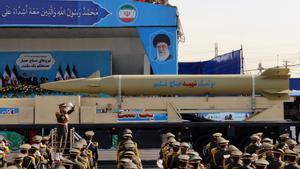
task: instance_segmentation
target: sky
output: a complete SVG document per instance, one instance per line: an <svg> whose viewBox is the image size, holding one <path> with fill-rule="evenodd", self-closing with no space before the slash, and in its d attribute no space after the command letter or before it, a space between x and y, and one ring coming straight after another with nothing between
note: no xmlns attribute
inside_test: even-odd
<svg viewBox="0 0 300 169"><path fill-rule="evenodd" d="M185 34L185 42L179 44L179 61L201 61L208 60L214 57L214 44L218 43L219 54L225 53L239 49L243 46L243 54L245 61L245 70L257 69L259 62L265 68L284 65L284 61L288 60L288 65L300 64L300 0L169 0L170 4L178 6L181 23ZM300 77L300 66L292 66L291 71L293 77ZM247 72L251 74L256 72Z"/></svg>

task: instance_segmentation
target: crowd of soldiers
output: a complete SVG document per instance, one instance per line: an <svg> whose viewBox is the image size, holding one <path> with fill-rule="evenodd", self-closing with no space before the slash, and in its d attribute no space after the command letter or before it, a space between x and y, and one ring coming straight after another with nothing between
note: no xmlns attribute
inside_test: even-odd
<svg viewBox="0 0 300 169"><path fill-rule="evenodd" d="M222 133L214 133L212 136L212 141L205 146L204 160L200 157L198 153L191 149L189 149L189 144L184 142L180 143L175 140L175 136L171 133L167 133L167 142L161 146L161 150L162 168L167 169L172 169L176 168L181 169L202 169L206 168L211 169L300 169L300 145L298 145L296 141L289 137L289 133L281 134L279 142L274 145L272 139L263 136L263 133L256 133L250 136L251 143L242 150L239 149L233 145L229 144L229 141L222 137Z"/></svg>
<svg viewBox="0 0 300 169"><path fill-rule="evenodd" d="M19 153L9 153L9 149L3 144L0 148L1 148L0 156L2 157L1 162L0 168L19 169L48 169L52 168L63 169L92 169L97 168L98 153L97 149L97 143L92 141L94 133L93 131L86 131L85 134L85 139L81 139L73 144L72 148L62 157L58 159L56 159L54 147L52 147L49 143L50 136L43 137L39 135L34 136L32 139L33 144L24 144L20 145L20 149Z"/></svg>

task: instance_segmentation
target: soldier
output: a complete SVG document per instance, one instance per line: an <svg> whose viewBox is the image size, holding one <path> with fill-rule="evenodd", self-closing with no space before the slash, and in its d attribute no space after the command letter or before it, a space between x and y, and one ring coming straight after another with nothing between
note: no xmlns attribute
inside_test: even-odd
<svg viewBox="0 0 300 169"><path fill-rule="evenodd" d="M172 151L168 153L168 155L166 157L166 164L168 169L177 168L179 164L179 160L178 157L180 154L180 143L176 141L172 143Z"/></svg>
<svg viewBox="0 0 300 169"><path fill-rule="evenodd" d="M80 152L78 149L71 148L70 150L70 154L69 159L70 160L73 162L73 169L85 169L83 164L82 163L78 161L78 159Z"/></svg>
<svg viewBox="0 0 300 169"><path fill-rule="evenodd" d="M287 149L285 152L285 156L287 160L286 163L286 165L282 168L285 169L300 169L300 167L297 163L297 160L296 162L298 155L299 157L299 154L291 150Z"/></svg>
<svg viewBox="0 0 300 169"><path fill-rule="evenodd" d="M49 166L50 168L53 160L52 159L52 153L51 153L52 151L49 145L49 141L50 137L48 136L44 136L41 141L42 145L45 146L45 150L42 154L45 159L45 161L46 159Z"/></svg>
<svg viewBox="0 0 300 169"><path fill-rule="evenodd" d="M227 149L229 141L223 138L219 138L218 141L218 148L213 151L212 154L212 164L214 164L210 167L213 169L223 169L225 166L226 165L225 162L230 156L230 154L228 150Z"/></svg>
<svg viewBox="0 0 300 169"><path fill-rule="evenodd" d="M42 136L38 135L36 135L32 137L32 140L33 144L37 145L37 147L41 147L40 146L42 143L41 144Z"/></svg>
<svg viewBox="0 0 300 169"><path fill-rule="evenodd" d="M29 144L24 144L20 145L20 153L24 154L26 157L28 155L28 151L31 147L31 145Z"/></svg>
<svg viewBox="0 0 300 169"><path fill-rule="evenodd" d="M296 145L297 145L297 142L294 140L290 138L290 139L287 140L286 143L288 147L288 149L293 150Z"/></svg>
<svg viewBox="0 0 300 169"><path fill-rule="evenodd" d="M69 114L70 114L75 110L75 106L71 103L65 104L67 103L61 103L63 104L59 104L59 111L55 113L57 121L57 144L58 142L57 150L56 152L58 153L55 160L58 160L62 158L63 151L66 146L67 141L66 141L68 133L68 123L70 119L69 118Z"/></svg>
<svg viewBox="0 0 300 169"><path fill-rule="evenodd" d="M180 154L187 154L187 150L188 151L190 146L189 145L188 143L184 142L183 141L180 145Z"/></svg>
<svg viewBox="0 0 300 169"><path fill-rule="evenodd" d="M201 164L202 158L198 155L193 155L195 156L190 156L189 161L190 169L203 169L205 168L203 164Z"/></svg>
<svg viewBox="0 0 300 169"><path fill-rule="evenodd" d="M170 137L165 145L161 151L162 151L163 158L162 160L162 164L164 168L167 168L167 157L170 152L171 152L172 148L172 143L177 141L174 139L176 138Z"/></svg>
<svg viewBox="0 0 300 169"><path fill-rule="evenodd" d="M172 138L175 139L175 135L172 133L169 132L164 135L166 135L166 139L167 141L161 144L161 147L159 155L160 155L159 158L160 159L164 159L164 150L167 149L168 149L169 143L168 145L168 140Z"/></svg>
<svg viewBox="0 0 300 169"><path fill-rule="evenodd" d="M255 165L256 169L266 169L269 164L269 162L264 159L260 159L256 161L255 160Z"/></svg>
<svg viewBox="0 0 300 169"><path fill-rule="evenodd" d="M13 165L17 167L19 169L23 169L22 164L24 156L24 154L19 153L14 156L14 160Z"/></svg>
<svg viewBox="0 0 300 169"><path fill-rule="evenodd" d="M90 153L86 148L87 147L87 143L85 139L81 139L80 141L79 139L79 143L83 146L82 147L81 151L80 156L83 160L84 167L88 169L92 168L91 167L90 164L90 160L92 157L91 151Z"/></svg>
<svg viewBox="0 0 300 169"><path fill-rule="evenodd" d="M98 154L98 149L96 145L94 144L92 140L94 135L96 134L92 131L88 131L86 132L85 133L85 134L87 142L88 146L87 144L87 149L91 151L92 153L92 162L91 166L94 166L91 168L97 168Z"/></svg>
<svg viewBox="0 0 300 169"><path fill-rule="evenodd" d="M252 161L251 162L252 156L252 155L248 153L244 153L242 156L241 161L242 159L242 167L238 168L241 169L254 169L251 163Z"/></svg>
<svg viewBox="0 0 300 169"><path fill-rule="evenodd" d="M142 167L141 160L136 157L134 152L132 151L125 151L122 158L128 158L129 159L136 165L138 169L142 169Z"/></svg>
<svg viewBox="0 0 300 169"><path fill-rule="evenodd" d="M284 154L283 150L279 149L275 149L277 148L273 149L274 160L270 162L268 163L270 163L267 168L270 169L280 169L284 166L284 162L281 159L282 155Z"/></svg>
<svg viewBox="0 0 300 169"><path fill-rule="evenodd" d="M280 149L282 149L284 152L286 148L288 148L287 144L286 143L286 142L289 138L289 133L285 133L283 134L282 134L278 137L280 137L280 143L275 145L275 148Z"/></svg>
<svg viewBox="0 0 300 169"><path fill-rule="evenodd" d="M33 144L28 151L28 156L25 156L23 160L22 166L27 169L36 169L39 162L35 155L38 150L38 147L34 144Z"/></svg>
<svg viewBox="0 0 300 169"><path fill-rule="evenodd" d="M260 150L257 151L257 154L259 159L262 158L266 159L269 162L273 161L273 154L272 150L274 146L273 144L267 143L263 143Z"/></svg>
<svg viewBox="0 0 300 169"><path fill-rule="evenodd" d="M245 152L251 154L257 153L257 152L260 148L260 137L257 135L254 134L250 136L251 142L248 146L245 147Z"/></svg>
<svg viewBox="0 0 300 169"><path fill-rule="evenodd" d="M234 169L242 167L240 159L242 155L242 152L238 150L234 150L236 151L232 151L230 157L231 155L231 160L225 167L225 169Z"/></svg>
<svg viewBox="0 0 300 169"><path fill-rule="evenodd" d="M261 141L263 145L263 143L266 143L273 144L273 140L267 137L266 137Z"/></svg>
<svg viewBox="0 0 300 169"><path fill-rule="evenodd" d="M178 156L179 162L179 164L178 169L189 169L189 156L185 154L182 154Z"/></svg>
<svg viewBox="0 0 300 169"><path fill-rule="evenodd" d="M209 161L210 156L211 158L211 153L212 149L216 148L218 144L217 143L218 138L222 137L222 133L214 133L212 136L212 141L208 143L205 147L205 154L204 152L205 160L208 161Z"/></svg>

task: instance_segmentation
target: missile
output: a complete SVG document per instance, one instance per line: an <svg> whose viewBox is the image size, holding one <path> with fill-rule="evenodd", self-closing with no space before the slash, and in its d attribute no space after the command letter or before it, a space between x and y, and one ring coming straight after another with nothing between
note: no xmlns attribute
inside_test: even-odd
<svg viewBox="0 0 300 169"><path fill-rule="evenodd" d="M112 96L116 96L120 95L125 96L175 96L173 95L182 96L202 96L206 95L221 96L243 95L247 96L255 94L264 96L270 99L285 99L289 98L289 69L283 68L272 68L266 70L259 75L114 75L101 78L99 70L87 78L80 78L76 79L59 81L41 84L42 89L65 92L94 94L105 93Z"/></svg>

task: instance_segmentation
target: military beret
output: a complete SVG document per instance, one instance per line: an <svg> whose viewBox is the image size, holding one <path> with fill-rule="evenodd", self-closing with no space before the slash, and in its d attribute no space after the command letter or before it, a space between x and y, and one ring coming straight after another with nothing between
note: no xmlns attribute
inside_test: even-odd
<svg viewBox="0 0 300 169"><path fill-rule="evenodd" d="M283 150L278 148L274 148L273 151L273 153L282 154L285 152Z"/></svg>
<svg viewBox="0 0 300 169"><path fill-rule="evenodd" d="M71 161L71 160L64 158L62 160L62 164L65 166L73 166L74 162Z"/></svg>
<svg viewBox="0 0 300 169"><path fill-rule="evenodd" d="M35 135L35 137L34 135L32 139L33 141L34 142L41 142L42 138L43 137L39 135Z"/></svg>
<svg viewBox="0 0 300 169"><path fill-rule="evenodd" d="M269 150L273 149L274 145L266 142L264 142L261 147L261 149Z"/></svg>
<svg viewBox="0 0 300 169"><path fill-rule="evenodd" d="M78 149L82 149L83 147L83 146L80 142L76 142L73 146L73 148Z"/></svg>
<svg viewBox="0 0 300 169"><path fill-rule="evenodd" d="M289 133L283 133L285 134L281 134L279 137L282 139L289 138Z"/></svg>
<svg viewBox="0 0 300 169"><path fill-rule="evenodd" d="M296 156L297 158L298 155L299 154L289 149L288 148L285 152L285 156Z"/></svg>
<svg viewBox="0 0 300 169"><path fill-rule="evenodd" d="M190 147L188 143L184 142L183 141L180 145L180 147L190 148L188 147Z"/></svg>
<svg viewBox="0 0 300 169"><path fill-rule="evenodd" d="M212 134L212 136L216 138L217 137L222 137L222 133L217 132L217 133Z"/></svg>
<svg viewBox="0 0 300 169"><path fill-rule="evenodd" d="M269 162L267 160L263 159L259 159L255 161L255 166L265 166L269 165Z"/></svg>
<svg viewBox="0 0 300 169"><path fill-rule="evenodd" d="M172 146L175 147L180 147L180 143L176 141L174 142L172 142Z"/></svg>
<svg viewBox="0 0 300 169"><path fill-rule="evenodd" d="M126 156L131 156L136 154L132 151L125 151L124 154Z"/></svg>
<svg viewBox="0 0 300 169"><path fill-rule="evenodd" d="M71 153L69 154L79 154L80 152L80 150L73 148L71 148L69 152Z"/></svg>
<svg viewBox="0 0 300 169"><path fill-rule="evenodd" d="M241 157L243 153L241 151L237 150L231 152L231 157Z"/></svg>
<svg viewBox="0 0 300 169"><path fill-rule="evenodd" d="M84 146L82 147L87 146L87 143L85 139L80 139L79 142L80 143Z"/></svg>
<svg viewBox="0 0 300 169"><path fill-rule="evenodd" d="M94 131L86 131L85 134L87 136L94 136L95 135Z"/></svg>
<svg viewBox="0 0 300 169"><path fill-rule="evenodd" d="M273 140L267 137L266 137L261 141L264 142L271 143L272 145Z"/></svg>
<svg viewBox="0 0 300 169"><path fill-rule="evenodd" d="M258 135L254 134L253 133L250 137L251 140L259 140L260 138Z"/></svg>
<svg viewBox="0 0 300 169"><path fill-rule="evenodd" d="M190 163L197 163L201 161L203 159L198 155L194 155L190 157L189 160Z"/></svg>
<svg viewBox="0 0 300 169"><path fill-rule="evenodd" d="M252 159L252 155L248 153L243 153L241 159Z"/></svg>
<svg viewBox="0 0 300 169"><path fill-rule="evenodd" d="M132 131L129 129L124 129L123 134L132 134Z"/></svg>
<svg viewBox="0 0 300 169"><path fill-rule="evenodd" d="M218 144L224 144L229 143L229 140L227 140L223 138L220 137L217 141Z"/></svg>
<svg viewBox="0 0 300 169"><path fill-rule="evenodd" d="M295 145L293 146L297 145L297 142L296 141L292 139L288 139L286 142L286 143L288 146L292 146Z"/></svg>
<svg viewBox="0 0 300 169"><path fill-rule="evenodd" d="M128 137L132 138L132 135L127 133L122 135L124 136L122 137Z"/></svg>
<svg viewBox="0 0 300 169"><path fill-rule="evenodd" d="M20 144L20 149L25 150L29 150L31 147L31 145L29 144L22 144L21 146Z"/></svg>
<svg viewBox="0 0 300 169"><path fill-rule="evenodd" d="M157 34L153 40L153 46L156 47L157 43L162 42L166 43L169 47L170 45L171 41L170 43L170 38L165 34L158 34L158 36Z"/></svg>
<svg viewBox="0 0 300 169"><path fill-rule="evenodd" d="M230 152L234 151L239 150L238 148L233 145L229 145L227 150Z"/></svg>
<svg viewBox="0 0 300 169"><path fill-rule="evenodd" d="M175 135L172 133L168 132L167 134L166 132L166 137L169 138L170 137L174 137L175 139Z"/></svg>
<svg viewBox="0 0 300 169"><path fill-rule="evenodd" d="M26 156L24 154L20 153L17 154L13 157L15 161L16 160L21 160Z"/></svg>
<svg viewBox="0 0 300 169"><path fill-rule="evenodd" d="M189 156L184 154L182 154L178 156L179 160L180 161L184 162L188 162L189 160Z"/></svg>
<svg viewBox="0 0 300 169"><path fill-rule="evenodd" d="M172 143L176 141L175 138L171 137L167 140L168 143Z"/></svg>

